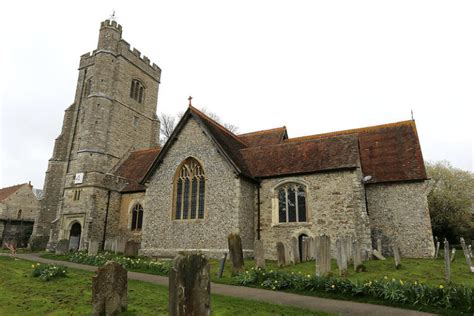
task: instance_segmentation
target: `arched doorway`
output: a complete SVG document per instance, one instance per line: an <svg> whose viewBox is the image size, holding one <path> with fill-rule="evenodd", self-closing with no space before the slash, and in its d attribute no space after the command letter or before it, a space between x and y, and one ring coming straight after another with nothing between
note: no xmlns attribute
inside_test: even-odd
<svg viewBox="0 0 474 316"><path fill-rule="evenodd" d="M81 225L77 222L72 225L70 230L69 245L69 250L76 251L79 249L80 240L81 234Z"/></svg>
<svg viewBox="0 0 474 316"><path fill-rule="evenodd" d="M299 234L298 240L299 256L300 262L302 262L307 261L308 257L308 247L303 247L303 240L307 241L308 243L308 236L305 234L301 234L300 236Z"/></svg>

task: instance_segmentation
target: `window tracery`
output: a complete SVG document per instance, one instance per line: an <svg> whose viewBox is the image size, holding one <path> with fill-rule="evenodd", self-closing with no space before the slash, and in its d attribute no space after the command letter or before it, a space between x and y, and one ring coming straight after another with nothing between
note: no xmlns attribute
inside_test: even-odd
<svg viewBox="0 0 474 316"><path fill-rule="evenodd" d="M205 190L205 175L202 167L198 161L193 158L187 158L177 172L175 183L175 198L174 219L178 220L191 219L200 219L204 218Z"/></svg>

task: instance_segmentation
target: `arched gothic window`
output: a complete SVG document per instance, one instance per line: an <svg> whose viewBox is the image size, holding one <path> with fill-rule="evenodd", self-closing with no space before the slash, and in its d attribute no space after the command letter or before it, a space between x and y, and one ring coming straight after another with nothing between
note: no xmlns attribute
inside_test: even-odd
<svg viewBox="0 0 474 316"><path fill-rule="evenodd" d="M177 171L174 185L175 191L174 219L178 220L185 219L200 219L204 218L205 194L205 175L202 167L196 159L192 158L187 158Z"/></svg>
<svg viewBox="0 0 474 316"><path fill-rule="evenodd" d="M144 88L143 84L139 81L135 79L133 80L132 81L130 91L130 98L131 98L139 102L140 103L142 103L144 99Z"/></svg>
<svg viewBox="0 0 474 316"><path fill-rule="evenodd" d="M296 183L289 183L281 186L277 189L278 201L278 218L280 223L293 222L307 222L306 199L306 193L305 188L303 185Z"/></svg>
<svg viewBox="0 0 474 316"><path fill-rule="evenodd" d="M143 215L143 207L141 206L142 205L138 203L133 207L132 211L132 215L131 230L140 230L142 229Z"/></svg>

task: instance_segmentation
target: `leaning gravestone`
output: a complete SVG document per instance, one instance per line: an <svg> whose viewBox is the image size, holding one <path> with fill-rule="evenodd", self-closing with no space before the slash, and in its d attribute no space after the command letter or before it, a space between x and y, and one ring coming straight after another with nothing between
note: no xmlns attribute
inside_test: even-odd
<svg viewBox="0 0 474 316"><path fill-rule="evenodd" d="M88 251L88 255L90 256L97 255L99 248L99 243L96 241L91 241L89 242Z"/></svg>
<svg viewBox="0 0 474 316"><path fill-rule="evenodd" d="M57 243L55 254L58 255L64 255L68 253L69 249L69 240L65 239L61 239L60 241L59 239L58 245Z"/></svg>
<svg viewBox="0 0 474 316"><path fill-rule="evenodd" d="M336 242L337 253L338 261L339 275L342 276L347 276L347 259L343 244L345 243L344 239L337 239Z"/></svg>
<svg viewBox="0 0 474 316"><path fill-rule="evenodd" d="M330 237L325 235L322 235L318 237L319 241L319 250L317 255L318 257L318 263L316 267L316 272L317 276L328 276L329 273L330 275L331 267L331 246Z"/></svg>
<svg viewBox="0 0 474 316"><path fill-rule="evenodd" d="M228 237L228 245L231 262L232 268L232 275L235 275L241 272L243 272L244 268L244 263L242 246L241 239L239 234L230 234Z"/></svg>
<svg viewBox="0 0 474 316"><path fill-rule="evenodd" d="M451 255L450 259L451 263L454 262L456 253L456 248L452 248L451 251Z"/></svg>
<svg viewBox="0 0 474 316"><path fill-rule="evenodd" d="M393 243L392 247L394 256L395 266L396 269L400 269L401 267L401 259L399 249L397 244Z"/></svg>
<svg viewBox="0 0 474 316"><path fill-rule="evenodd" d="M358 268L362 265L361 254L360 242L358 240L354 240L353 243L352 250L354 270L357 272L361 272L360 271Z"/></svg>
<svg viewBox="0 0 474 316"><path fill-rule="evenodd" d="M469 268L470 272L474 272L474 267L472 267L472 258L470 253L466 245L464 238L463 239L461 236L460 241L462 247L466 262Z"/></svg>
<svg viewBox="0 0 474 316"><path fill-rule="evenodd" d="M296 237L292 237L290 241L291 245L290 250L291 248L292 260L294 264L295 264L300 262L300 258L299 249L298 239Z"/></svg>
<svg viewBox="0 0 474 316"><path fill-rule="evenodd" d="M437 259L439 255L440 243L437 236L436 238L435 236L436 245L434 259Z"/></svg>
<svg viewBox="0 0 474 316"><path fill-rule="evenodd" d="M283 243L282 242L278 242L276 243L277 261L278 267L282 267L286 265L285 254L285 248Z"/></svg>
<svg viewBox="0 0 474 316"><path fill-rule="evenodd" d="M198 316L211 314L210 297L210 268L207 259L201 254L188 254L186 255L180 254L173 260L173 264L169 274L169 303L168 307L169 315L174 316L181 316L194 315Z"/></svg>
<svg viewBox="0 0 474 316"><path fill-rule="evenodd" d="M265 268L264 248L262 240L256 240L254 244L254 254L255 266L259 268Z"/></svg>
<svg viewBox="0 0 474 316"><path fill-rule="evenodd" d="M219 263L219 269L217 275L218 278L222 278L222 277L224 270L227 256L227 252L226 254L225 252Z"/></svg>
<svg viewBox="0 0 474 316"><path fill-rule="evenodd" d="M122 312L127 310L127 270L121 265L115 262L110 261L98 269L95 276L92 279L92 297L93 315L117 315Z"/></svg>
<svg viewBox="0 0 474 316"><path fill-rule="evenodd" d="M381 239L377 239L377 251L381 254L383 253L382 248L382 241Z"/></svg>
<svg viewBox="0 0 474 316"><path fill-rule="evenodd" d="M386 260L386 259L379 251L374 249L372 253L374 257L375 257L379 260Z"/></svg>
<svg viewBox="0 0 474 316"><path fill-rule="evenodd" d="M444 254L445 272L445 277L446 283L450 283L451 270L450 265L449 243L446 239L445 239L444 244Z"/></svg>
<svg viewBox="0 0 474 316"><path fill-rule="evenodd" d="M138 254L140 247L140 243L133 241L127 241L125 247L124 256L130 257L134 257L138 256Z"/></svg>

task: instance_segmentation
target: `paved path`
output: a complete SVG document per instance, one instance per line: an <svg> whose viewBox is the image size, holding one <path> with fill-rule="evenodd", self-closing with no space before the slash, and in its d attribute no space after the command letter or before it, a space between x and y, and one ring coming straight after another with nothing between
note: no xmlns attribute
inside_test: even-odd
<svg viewBox="0 0 474 316"><path fill-rule="evenodd" d="M411 316L434 315L432 314L397 308L385 306L339 300L321 298L266 290L246 287L234 286L222 284L212 283L211 288L213 294L218 294L222 295L266 302L274 304L278 304L298 307L315 311L323 311L333 313L340 315L357 315L364 316L373 315L394 316L396 315ZM78 264L70 262L53 260L42 258L37 254L18 254L17 257L23 259L43 263L55 263L67 266L71 268L92 271L96 271L97 267L93 266ZM168 286L168 278L160 276L128 271L128 278L130 279L153 283Z"/></svg>

